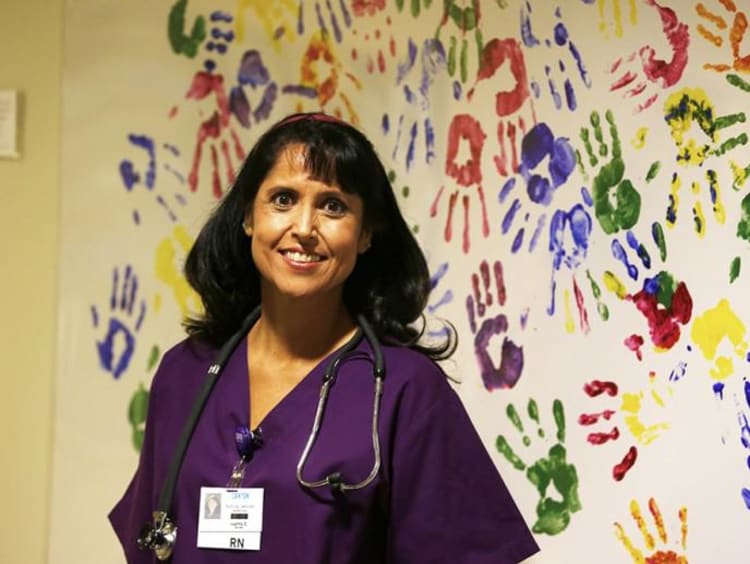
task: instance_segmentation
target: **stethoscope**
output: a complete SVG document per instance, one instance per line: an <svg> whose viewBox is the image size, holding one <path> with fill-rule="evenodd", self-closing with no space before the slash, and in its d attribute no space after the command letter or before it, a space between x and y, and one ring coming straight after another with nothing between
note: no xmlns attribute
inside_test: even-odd
<svg viewBox="0 0 750 564"><path fill-rule="evenodd" d="M363 489L375 479L380 467L381 461L378 427L379 410L385 374L384 361L380 344L370 324L362 314L357 317L359 326L356 332L329 363L324 373L315 414L311 431L296 468L296 479L301 486L311 489L329 486L335 495L344 491ZM303 477L304 467L317 438L330 390L336 379L338 369L343 361L350 358L365 358L373 364L374 393L371 434L374 457L372 469L364 479L356 483L347 483L341 472L333 472L319 480L308 480ZM178 440L158 501L157 507L153 512L153 521L144 525L137 539L138 548L153 550L158 560L168 560L173 552L177 535L177 525L169 516L177 478L188 446L198 420L218 378L232 353L260 316L260 307L257 307L242 323L240 328L222 347L208 369L205 381L189 414ZM374 359L368 355L352 353L364 334L373 352Z"/></svg>

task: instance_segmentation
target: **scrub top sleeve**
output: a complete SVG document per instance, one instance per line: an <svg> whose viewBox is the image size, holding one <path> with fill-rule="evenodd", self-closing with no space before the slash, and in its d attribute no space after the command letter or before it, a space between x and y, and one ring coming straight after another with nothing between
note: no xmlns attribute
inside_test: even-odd
<svg viewBox="0 0 750 564"><path fill-rule="evenodd" d="M157 463L155 449L159 413L164 409L162 389L165 383L169 355L167 353L154 376L149 394L149 402L146 420L144 442L141 450L138 467L124 495L109 514L109 520L122 546L128 564L150 564L156 561L152 551L138 549L136 540L145 523L152 521L152 513L157 503L155 468Z"/></svg>
<svg viewBox="0 0 750 564"><path fill-rule="evenodd" d="M454 390L446 383L438 398L427 409L416 415L399 416L401 423L392 449L390 514L387 550L389 564L411 563L516 564L538 551L538 546Z"/></svg>

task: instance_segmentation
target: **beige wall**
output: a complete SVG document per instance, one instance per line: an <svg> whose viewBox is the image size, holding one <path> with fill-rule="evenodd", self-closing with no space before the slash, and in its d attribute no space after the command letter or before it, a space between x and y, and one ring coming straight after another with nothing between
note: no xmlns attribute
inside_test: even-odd
<svg viewBox="0 0 750 564"><path fill-rule="evenodd" d="M60 167L61 57L63 0L0 0L0 89L12 89L20 92L20 160L0 160L0 255L2 262L0 269L0 356L3 360L0 426L4 434L0 491L4 509L0 514L0 563L40 564L46 561L51 463L53 382L56 338Z"/></svg>

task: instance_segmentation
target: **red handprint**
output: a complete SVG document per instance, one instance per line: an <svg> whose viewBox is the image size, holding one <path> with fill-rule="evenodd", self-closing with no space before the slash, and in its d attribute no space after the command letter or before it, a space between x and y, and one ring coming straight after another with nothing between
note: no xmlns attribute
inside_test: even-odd
<svg viewBox="0 0 750 564"><path fill-rule="evenodd" d="M219 149L224 159L227 186L233 184L235 177L235 168L245 158L245 152L236 131L230 126L230 112L229 101L224 87L222 75L199 71L194 76L191 86L186 95L186 99L203 100L213 94L215 98L216 108L207 119L201 122L198 130L192 166L188 178L188 183L191 191L196 192L199 181L199 173L204 145L208 142L210 151L212 172L212 193L218 199L223 193L219 170L220 166L219 155ZM233 162L230 147L230 141L237 161Z"/></svg>
<svg viewBox="0 0 750 564"><path fill-rule="evenodd" d="M460 186L450 193L444 235L446 242L451 241L453 230L453 216L461 187L468 189L475 188L480 201L482 222L481 232L485 238L489 235L489 225L484 192L482 188L481 154L486 137L479 121L467 114L457 114L452 120L448 134L448 144L446 160L446 173ZM469 227L470 197L469 193L464 193L461 198L464 215L462 249L464 253L468 253L470 246ZM462 164L455 162L459 152L459 144L462 140L468 142L469 158ZM437 208L446 186L442 186L430 208L430 216L434 218L437 214Z"/></svg>

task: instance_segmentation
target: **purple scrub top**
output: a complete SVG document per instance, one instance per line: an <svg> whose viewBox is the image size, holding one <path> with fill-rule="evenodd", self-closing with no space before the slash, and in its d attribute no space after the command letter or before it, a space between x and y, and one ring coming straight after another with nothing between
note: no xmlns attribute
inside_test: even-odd
<svg viewBox="0 0 750 564"><path fill-rule="evenodd" d="M263 444L249 461L241 487L264 488L264 510L260 552L196 548L200 490L202 486L224 487L239 456L235 444L235 427L249 423L249 394L246 338L234 351L209 398L191 440L176 485L171 515L179 530L172 561L176 563L360 564L405 563L498 564L519 562L539 549L473 426L461 402L440 367L423 354L407 348L382 346L386 368L379 424L382 464L375 481L365 488L336 498L328 487L310 491L296 482L296 467L311 429L323 374L334 353L312 370L261 422ZM137 548L136 539L144 523L150 522L182 427L217 351L188 338L165 354L151 386L145 438L138 468L123 497L108 515L130 564L158 562L152 552ZM321 429L303 473L308 482L321 479L332 472L341 472L349 484L367 477L373 464L371 429L373 398L373 380L370 345L363 339L356 348L357 354L343 362L330 393Z"/></svg>

